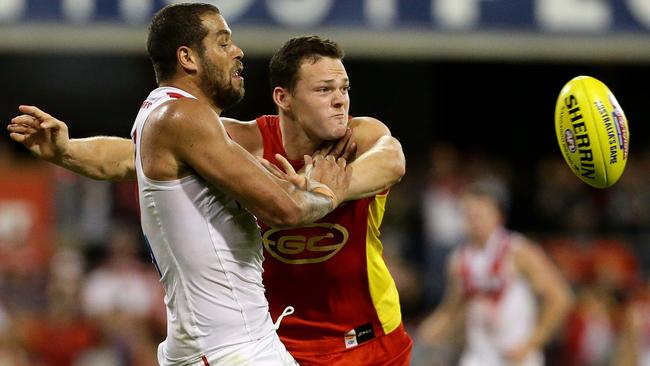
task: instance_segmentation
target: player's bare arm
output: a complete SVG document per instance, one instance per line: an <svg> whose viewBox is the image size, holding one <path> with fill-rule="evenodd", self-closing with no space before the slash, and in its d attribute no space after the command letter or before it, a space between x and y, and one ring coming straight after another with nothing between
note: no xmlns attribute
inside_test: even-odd
<svg viewBox="0 0 650 366"><path fill-rule="evenodd" d="M384 124L375 118L367 117L358 117L351 120L352 131L336 142L327 143L314 152L314 156L322 156L331 155L339 157L351 158L350 166L354 167L351 184L347 194L344 200L353 200L374 195L385 190L399 181L405 173L405 160L401 145L398 140L391 136L390 131ZM230 136L252 154L259 157L263 156L263 145L261 136L255 120L244 122L227 118L222 120L227 131Z"/></svg>
<svg viewBox="0 0 650 366"><path fill-rule="evenodd" d="M464 322L465 303L462 290L461 278L457 255L452 255L449 260L446 271L447 273L445 290L441 304L422 322L417 331L419 339L426 345L433 346L448 342L462 327Z"/></svg>
<svg viewBox="0 0 650 366"><path fill-rule="evenodd" d="M12 139L25 145L34 155L85 176L101 180L130 180L135 179L133 144L129 139L117 137L99 136L69 140L67 124L34 107L25 107L20 110L26 114L14 118L8 127ZM399 142L391 136L389 130L380 122L374 119L365 117L354 119L364 151L353 164L362 173L353 173L351 187L354 191L346 195L346 201L377 194L400 180L404 173L404 157ZM230 118L221 118L229 136L250 153L260 158L263 154L263 147L261 135L255 121L241 121ZM346 157L356 149L356 143L347 139L351 136L347 135L338 142L316 152L316 156L331 154L336 157L342 156Z"/></svg>
<svg viewBox="0 0 650 366"><path fill-rule="evenodd" d="M70 139L67 124L34 106L22 106L18 109L25 114L13 118L7 127L13 140L22 144L27 148L37 157L53 163L90 178L101 180L135 180L134 146L131 140L127 138L108 136L99 136ZM241 121L230 118L221 118L228 135L253 155L261 157L263 153L263 146L260 134L255 121Z"/></svg>
<svg viewBox="0 0 650 366"><path fill-rule="evenodd" d="M614 358L613 364L619 366L633 366L639 364L639 346L644 344L643 339L643 335L646 331L643 320L645 311L645 306L641 304L641 308L633 301L626 306L623 316L623 322Z"/></svg>
<svg viewBox="0 0 650 366"><path fill-rule="evenodd" d="M345 162L337 162L333 158L314 161L314 171L319 172L322 183L331 189L331 197L318 193L301 190L291 183L278 179L270 173L250 154L238 144L229 138L222 124L217 122L219 117L214 111L199 101L188 98L166 103L151 114L141 136L142 141L141 145L144 171L149 178L160 180L178 179L193 171L228 194L233 196L262 221L272 226L295 226L315 221L331 211L346 193L352 169L345 166Z"/></svg>
<svg viewBox="0 0 650 366"><path fill-rule="evenodd" d="M12 139L22 144L36 156L82 175L95 179L108 180L135 180L134 153L132 140L116 137L99 136L79 139L70 139L67 125L36 107L32 106L20 106L19 111L25 114L13 118L7 128Z"/></svg>
<svg viewBox="0 0 650 366"><path fill-rule="evenodd" d="M390 134L390 130L380 121L371 117L356 117L349 122L353 131L350 141L345 147L352 145L356 148L356 158L349 164L355 168L346 200L352 200L372 196L385 190L400 181L405 173L405 159L400 142ZM339 145L338 150L344 152L343 148Z"/></svg>
<svg viewBox="0 0 650 366"><path fill-rule="evenodd" d="M513 253L515 266L528 280L533 290L541 301L539 320L533 333L528 341L523 344L509 355L514 361L521 360L531 351L542 349L545 344L564 321L573 303L573 295L567 283L562 277L559 271L538 246L525 240Z"/></svg>
<svg viewBox="0 0 650 366"><path fill-rule="evenodd" d="M256 120L246 121L242 121L235 119L221 117L221 120L229 136L251 154L256 157L262 157L264 152L264 147L261 134L257 125Z"/></svg>

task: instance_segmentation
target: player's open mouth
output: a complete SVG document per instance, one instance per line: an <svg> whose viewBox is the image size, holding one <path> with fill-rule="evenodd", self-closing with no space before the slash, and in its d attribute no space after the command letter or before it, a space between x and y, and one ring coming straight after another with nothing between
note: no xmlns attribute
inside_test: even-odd
<svg viewBox="0 0 650 366"><path fill-rule="evenodd" d="M242 78L241 74L243 70L243 67L239 67L233 71L231 75L233 79L243 79L243 76Z"/></svg>

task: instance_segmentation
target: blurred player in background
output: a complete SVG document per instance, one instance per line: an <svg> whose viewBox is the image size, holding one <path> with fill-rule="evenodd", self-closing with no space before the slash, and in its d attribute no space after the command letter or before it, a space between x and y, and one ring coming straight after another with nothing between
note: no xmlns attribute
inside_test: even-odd
<svg viewBox="0 0 650 366"><path fill-rule="evenodd" d="M466 219L469 242L455 250L448 261L446 289L442 304L422 323L418 331L419 339L426 344L433 346L444 342L455 327L465 324L465 344L461 359L461 366L544 365L542 348L565 318L572 304L572 295L567 284L543 252L522 235L508 230L504 226L508 203L508 194L503 184L496 180L487 179L472 183L463 192L461 202ZM540 297L541 303L537 303L536 296Z"/></svg>
<svg viewBox="0 0 650 366"><path fill-rule="evenodd" d="M256 159L228 137L219 117L221 111L243 98L242 52L232 41L230 29L216 7L205 4L179 4L165 7L155 15L149 28L147 50L152 61L159 87L153 91L142 105L132 131L135 148L135 174L138 184L142 228L150 247L153 261L164 285L167 310L167 338L158 347L158 359L161 365L211 365L224 364L295 365L294 360L279 340L269 312L262 279L263 250L254 215L276 227L309 223L324 216L336 207L347 191L350 175L343 159L315 158L309 175L297 186L270 173ZM38 121L50 121L52 117L35 108L22 108ZM343 127L337 138L346 133ZM45 131L55 135L62 131ZM321 178L313 183L311 177Z"/></svg>
<svg viewBox="0 0 650 366"><path fill-rule="evenodd" d="M401 146L383 123L370 117L349 118L349 80L342 62L343 52L336 43L316 37L299 37L288 41L271 59L270 74L274 101L278 109L278 116L263 116L247 123L223 118L228 134L252 154L278 165L277 154L287 159L297 171L304 165L303 155L331 153L336 155L356 149L352 179L343 205L317 223L294 229L273 229L259 216L266 252L263 277L272 316L279 317L286 305L295 307L295 314L284 319L278 333L288 349L301 365L408 365L412 343L402 324L397 288L383 260L379 230L389 187L401 179L405 165ZM22 142L37 155L87 176L103 179L133 178L133 145L127 140L106 137L74 140L68 140L67 127L60 121L51 119L36 128L49 128L33 134L20 123L31 124L31 117L17 117L10 129L15 140ZM344 136L350 127L353 133Z"/></svg>

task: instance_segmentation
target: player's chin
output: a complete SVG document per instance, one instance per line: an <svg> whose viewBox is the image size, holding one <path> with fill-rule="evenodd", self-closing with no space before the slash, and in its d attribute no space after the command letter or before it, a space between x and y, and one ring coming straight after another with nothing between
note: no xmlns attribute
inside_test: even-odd
<svg viewBox="0 0 650 366"><path fill-rule="evenodd" d="M347 125L340 125L338 126L332 130L331 135L331 140L336 140L341 138L345 136L347 129Z"/></svg>
<svg viewBox="0 0 650 366"><path fill-rule="evenodd" d="M243 98L245 94L245 89L242 82L242 84L240 85L233 85L233 89L237 95L238 97L238 101L241 101Z"/></svg>

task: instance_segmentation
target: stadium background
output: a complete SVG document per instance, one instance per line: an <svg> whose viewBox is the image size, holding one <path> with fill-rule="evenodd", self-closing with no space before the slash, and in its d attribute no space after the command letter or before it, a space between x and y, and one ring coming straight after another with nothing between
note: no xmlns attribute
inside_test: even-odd
<svg viewBox="0 0 650 366"><path fill-rule="evenodd" d="M650 3L643 0L265 0L213 1L221 8L234 33L235 42L245 51L246 100L224 114L244 120L275 112L269 94L267 67L269 55L291 36L307 34L325 35L339 42L346 51L345 65L351 80L351 115L370 115L385 122L402 143L407 159L407 176L391 193L383 232L389 265L400 289L406 326L414 330L422 316L437 305L442 289L441 264L458 236L454 196L465 181L486 174L500 178L510 189L513 198L508 225L535 238L559 264L578 297L577 308L547 350L549 364L604 365L614 362L624 306L644 293L650 261L650 131L647 103L650 96ZM155 276L140 238L132 183L95 182L36 161L3 133L0 142L0 360L17 365L152 365L155 346L164 335L164 310ZM18 104L34 104L67 122L73 137L108 135L128 136L138 106L154 85L153 73L143 47L150 14L168 2L157 0L3 0L0 4L0 118L6 122L17 113ZM553 130L554 101L565 82L577 75L591 75L605 82L615 93L630 122L631 151L626 172L617 186L605 191L588 188L571 174L561 159ZM414 364L428 365L427 350L418 350Z"/></svg>

